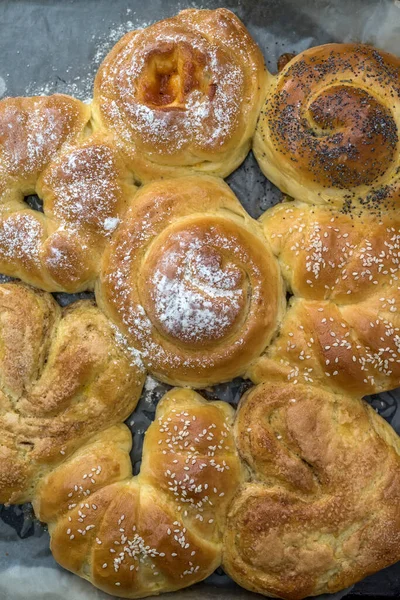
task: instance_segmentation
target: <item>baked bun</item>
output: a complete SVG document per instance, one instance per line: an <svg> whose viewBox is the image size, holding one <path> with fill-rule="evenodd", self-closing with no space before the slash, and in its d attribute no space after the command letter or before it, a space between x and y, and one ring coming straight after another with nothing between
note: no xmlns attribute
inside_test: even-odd
<svg viewBox="0 0 400 600"><path fill-rule="evenodd" d="M36 491L33 505L39 518L49 523L52 553L61 565L87 579L106 592L129 598L139 598L188 586L209 576L220 564L227 508L244 475L234 444L232 427L234 411L228 404L221 402L208 402L191 390L171 390L158 404L155 420L146 433L140 474L133 479L129 468L130 432L125 426L119 425L100 433L42 481Z"/></svg>
<svg viewBox="0 0 400 600"><path fill-rule="evenodd" d="M244 396L239 406L235 426L236 442L241 455L251 469L251 481L243 485L230 507L224 542L223 565L228 574L244 588L270 596L294 600L325 593L333 593L380 569L400 560L400 443L395 431L364 402L317 387L270 381L255 387Z"/></svg>
<svg viewBox="0 0 400 600"><path fill-rule="evenodd" d="M130 196L135 192L130 175L110 140L101 134L88 137L87 125L90 118L90 107L68 96L56 95L50 97L8 98L0 101L0 273L17 277L44 290L74 292L92 288L97 275L101 254L107 241L123 213ZM43 213L31 209L24 201L24 197L37 193L43 202Z"/></svg>
<svg viewBox="0 0 400 600"><path fill-rule="evenodd" d="M146 374L141 364L133 362L133 358L116 338L116 330L90 301L82 301L62 310L49 294L37 291L22 284L0 284L0 503L23 503L31 500L34 488L40 478L60 463L89 437L115 423L122 422L136 406Z"/></svg>
<svg viewBox="0 0 400 600"><path fill-rule="evenodd" d="M363 205L371 212L389 208L400 208L400 156L399 152L400 108L398 89L400 74L400 59L392 55L369 46L358 44L329 44L306 50L291 60L275 78L271 79L265 104L261 112L254 141L254 153L264 174L284 192L297 199L314 203L329 203L346 207Z"/></svg>
<svg viewBox="0 0 400 600"><path fill-rule="evenodd" d="M225 177L240 165L248 153L264 94L266 75L262 54L242 23L233 13L225 9L209 10L190 9L143 29L129 32L116 44L99 69L95 80L93 110L95 128L112 132L137 179L142 181L197 172Z"/></svg>
<svg viewBox="0 0 400 600"><path fill-rule="evenodd" d="M249 373L254 382L266 380L277 372L285 376L288 381L306 383L318 382L359 396L388 390L400 386L400 217L398 211L378 218L366 211L347 214L331 210L325 206L312 206L299 202L285 202L267 211L261 219L264 231L278 259L289 290L294 294L278 336L266 352L265 356L252 367Z"/></svg>
<svg viewBox="0 0 400 600"><path fill-rule="evenodd" d="M284 303L283 287L278 267L259 225L245 211L227 185L221 180L203 176L191 176L148 184L140 189L104 255L100 280L96 290L96 297L99 304L139 351L148 370L166 383L195 387L205 387L243 374L249 365L268 345L280 321Z"/></svg>

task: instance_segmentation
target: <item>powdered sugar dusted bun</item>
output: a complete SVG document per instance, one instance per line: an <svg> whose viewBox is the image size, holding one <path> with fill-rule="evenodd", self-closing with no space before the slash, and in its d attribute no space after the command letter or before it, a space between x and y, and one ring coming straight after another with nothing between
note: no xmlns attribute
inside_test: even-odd
<svg viewBox="0 0 400 600"><path fill-rule="evenodd" d="M62 94L48 97L8 98L0 102L0 272L17 277L45 290L74 292L92 287L104 246L125 210L125 204L136 188L129 183L129 175L112 142L102 134L90 135L86 128L90 115L90 108L79 101ZM35 193L43 200L43 213L30 209L24 201L24 196Z"/></svg>
<svg viewBox="0 0 400 600"><path fill-rule="evenodd" d="M161 21L145 29L130 32L119 41L101 65L95 81L93 108L95 127L113 132L137 178L144 181L161 177L181 175L193 171L222 176L227 176L243 161L249 150L264 93L266 74L262 54L239 19L227 9L207 10L183 10L175 17Z"/></svg>
<svg viewBox="0 0 400 600"><path fill-rule="evenodd" d="M374 213L400 207L400 97L399 93L400 59L385 52L361 44L329 44L306 50L290 61L278 76L271 80L265 104L262 110L254 140L254 152L261 168L267 177L283 191L297 199L314 203L331 203L347 208L362 205Z"/></svg>
<svg viewBox="0 0 400 600"><path fill-rule="evenodd" d="M96 296L100 305L142 353L143 361L151 372L165 382L200 387L227 380L244 373L248 365L264 350L277 328L283 309L283 287L278 267L259 225L244 210L227 185L221 180L203 176L191 176L148 184L140 190L105 253Z"/></svg>

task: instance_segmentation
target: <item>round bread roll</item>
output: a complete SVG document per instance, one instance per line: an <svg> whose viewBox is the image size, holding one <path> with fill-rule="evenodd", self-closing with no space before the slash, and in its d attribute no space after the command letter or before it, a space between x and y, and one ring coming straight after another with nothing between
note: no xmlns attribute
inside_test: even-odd
<svg viewBox="0 0 400 600"><path fill-rule="evenodd" d="M297 199L317 204L330 203L341 207L364 206L372 213L393 208L400 209L400 155L399 151L400 105L398 88L400 75L400 59L370 46L355 44L328 44L306 50L291 60L275 78L271 78L264 107L261 112L254 141L254 152L261 169L268 178L284 192Z"/></svg>
<svg viewBox="0 0 400 600"><path fill-rule="evenodd" d="M95 81L93 107L94 127L113 133L137 179L141 181L198 172L226 177L241 163L248 153L265 90L266 74L262 54L239 19L227 9L207 10L190 9L143 29L129 32L116 44L99 69Z"/></svg>
<svg viewBox="0 0 400 600"><path fill-rule="evenodd" d="M92 288L98 273L100 258L109 237L119 222L128 201L136 189L131 182L132 178L110 140L102 134L89 135L87 125L90 118L90 107L68 96L55 95L50 97L8 98L0 101L0 272L23 280L44 290L74 292ZM43 213L30 208L23 198L36 193L43 202Z"/></svg>
<svg viewBox="0 0 400 600"><path fill-rule="evenodd" d="M234 443L232 427L234 411L226 402L208 402L191 390L172 390L158 403L155 420L146 432L140 475L132 478L129 454L131 438L129 431L124 425L115 426L99 434L39 483L33 501L36 514L49 524L52 554L61 565L83 577L108 593L128 598L138 598L179 589L204 579L221 564L222 540L228 506L244 474Z"/></svg>
<svg viewBox="0 0 400 600"><path fill-rule="evenodd" d="M284 307L284 292L279 269L260 227L244 210L227 185L221 180L203 176L191 176L147 184L139 191L104 255L100 279L96 289L97 302L139 351L148 370L163 381L175 385L202 387L231 379L244 373L248 366L268 345L278 326Z"/></svg>
<svg viewBox="0 0 400 600"><path fill-rule="evenodd" d="M242 486L230 506L224 540L223 567L236 582L247 589L269 596L293 600L341 590L370 574L400 560L400 441L393 429L369 406L361 400L330 392L329 389L270 380L250 390L241 400L235 423L235 437L240 454L251 470L251 480Z"/></svg>
<svg viewBox="0 0 400 600"><path fill-rule="evenodd" d="M389 213L378 218L367 211L344 213L322 206L314 206L299 202L285 202L270 209L261 218L265 233L278 260L288 288L295 295L290 299L289 307L278 336L266 351L265 355L251 367L249 374L255 383L266 380L278 372L292 382L321 384L359 396L390 390L400 385L400 220L398 212Z"/></svg>
<svg viewBox="0 0 400 600"><path fill-rule="evenodd" d="M124 420L135 407L140 395L145 375L143 365L123 347L121 336L91 301L80 301L62 311L50 295L21 284L9 283L0 286L0 503L23 503L31 500L34 489L39 479L54 468L95 433Z"/></svg>

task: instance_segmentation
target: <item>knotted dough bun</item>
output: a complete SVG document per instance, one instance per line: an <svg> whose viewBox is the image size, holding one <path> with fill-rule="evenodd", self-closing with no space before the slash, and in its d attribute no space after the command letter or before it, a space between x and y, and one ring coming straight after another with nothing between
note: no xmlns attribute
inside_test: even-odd
<svg viewBox="0 0 400 600"><path fill-rule="evenodd" d="M230 576L243 587L264 595L292 600L341 590L372 573L400 560L400 440L392 428L368 405L358 398L334 393L324 388L272 379L251 389L240 401L235 424L235 440L241 456L252 472L250 480L242 486L230 506L224 539L223 566Z"/></svg>
<svg viewBox="0 0 400 600"><path fill-rule="evenodd" d="M33 502L36 513L40 519L48 522L51 536L51 548L55 558L61 565L87 579L106 592L129 598L138 598L182 588L208 577L220 564L227 508L244 474L233 440L232 426L234 411L227 403L207 401L193 391L172 389L158 404L154 421L146 432L140 475L132 477L130 457L131 435L125 425L115 426L99 434L43 480L36 490Z"/></svg>
<svg viewBox="0 0 400 600"><path fill-rule="evenodd" d="M125 334L139 351L147 368L160 379L174 385L189 385L193 387L205 387L243 374L249 365L268 345L280 322L284 304L283 286L277 264L259 225L245 211L229 188L222 180L203 176L190 176L148 184L140 189L104 255L100 280L96 290L97 301L105 312Z"/></svg>
<svg viewBox="0 0 400 600"><path fill-rule="evenodd" d="M242 23L232 12L222 8L215 10L184 10L176 16L161 21L144 29L129 32L116 44L99 69L95 82L93 107L95 127L113 133L137 179L142 181L197 172L226 177L241 163L248 153L265 90L266 73L262 54Z"/></svg>
<svg viewBox="0 0 400 600"><path fill-rule="evenodd" d="M90 107L75 99L64 95L55 95L50 97L8 98L0 101L0 272L17 277L44 290L74 292L92 288L98 273L100 258L109 237L118 224L128 202L135 190L132 178L111 141L103 134L90 135L87 127L90 116ZM43 213L31 209L24 201L24 197L36 193L43 200Z"/></svg>

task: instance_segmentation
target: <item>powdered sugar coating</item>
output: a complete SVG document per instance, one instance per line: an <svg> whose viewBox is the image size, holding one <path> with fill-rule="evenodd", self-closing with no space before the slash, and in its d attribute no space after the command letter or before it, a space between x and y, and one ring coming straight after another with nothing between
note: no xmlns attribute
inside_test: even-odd
<svg viewBox="0 0 400 600"><path fill-rule="evenodd" d="M6 98L0 102L0 193L9 194L14 185L29 193L34 192L35 181L48 162L52 159L63 144L73 141L82 131L89 117L88 110L84 110L82 104L75 99L60 95L50 97L16 98Z"/></svg>
<svg viewBox="0 0 400 600"><path fill-rule="evenodd" d="M114 132L118 141L128 157L131 167L140 179L152 179L152 174L173 167L189 167L210 172L223 168L220 163L235 161L247 151L261 97L260 90L264 83L263 57L247 32L235 16L224 8L214 11L185 10L177 16L125 35L105 60L96 77L94 99L95 124ZM203 165L204 160L211 164Z"/></svg>
<svg viewBox="0 0 400 600"><path fill-rule="evenodd" d="M140 351L146 367L159 378L168 382L180 382L196 386L228 379L243 372L249 362L265 348L274 332L282 309L283 300L280 276L267 244L256 224L247 215L223 181L210 178L188 177L150 184L139 192L106 253L100 283L96 293L98 302Z"/></svg>
<svg viewBox="0 0 400 600"><path fill-rule="evenodd" d="M151 278L153 291L152 298L158 323L166 334L192 344L199 344L212 338L216 340L225 337L238 317L245 301L246 291L240 287L245 275L235 263L222 267L222 256L212 244L210 237L204 241L194 236L187 245L182 238L184 236L177 236L177 250L167 253L160 254L160 260ZM228 239L220 239L220 249L227 250L229 246Z"/></svg>
<svg viewBox="0 0 400 600"><path fill-rule="evenodd" d="M103 135L90 135L86 128L90 115L90 108L68 96L57 95L49 97L7 98L0 102L0 268L4 274L18 277L27 282L47 290L75 292L92 287L97 273L101 254L108 239L117 226L130 197L135 191L121 158L112 143ZM24 195L37 193L43 201L43 213L32 210L24 203Z"/></svg>

